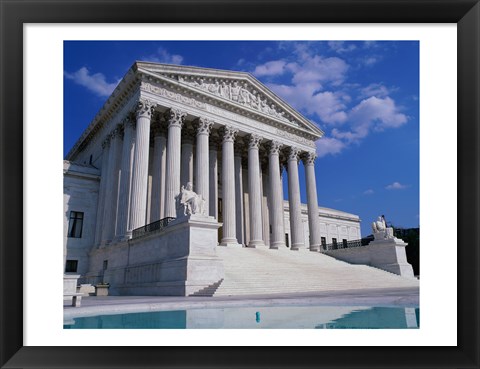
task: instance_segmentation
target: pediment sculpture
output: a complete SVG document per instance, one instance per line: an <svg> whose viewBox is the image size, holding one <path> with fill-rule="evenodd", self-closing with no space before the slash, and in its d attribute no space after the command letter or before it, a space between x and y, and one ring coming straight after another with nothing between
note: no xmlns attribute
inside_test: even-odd
<svg viewBox="0 0 480 369"><path fill-rule="evenodd" d="M298 127L299 123L295 120L288 116L286 112L282 110L273 103L268 101L267 97L256 90L248 83L244 81L217 79L208 79L207 83L203 77L183 76L179 75L177 79L181 82L215 95L261 112L267 115L273 116L275 118L292 124Z"/></svg>

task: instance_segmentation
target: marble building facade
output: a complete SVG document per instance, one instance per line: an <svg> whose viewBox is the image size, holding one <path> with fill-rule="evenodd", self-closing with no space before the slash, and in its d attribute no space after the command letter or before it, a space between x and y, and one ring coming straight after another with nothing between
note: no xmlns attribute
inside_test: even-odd
<svg viewBox="0 0 480 369"><path fill-rule="evenodd" d="M322 137L322 131L248 73L142 62L136 62L126 74L97 115L67 155L64 164L65 189L64 194L65 229L64 254L66 265L86 278L98 276L108 259L109 265L128 248L134 230L164 218L176 218L180 187L192 182L195 192L205 199L205 213L221 223L218 233L218 246L285 248L318 251L323 243L361 238L359 216L318 206L315 170L315 141ZM299 165L304 165L307 204L300 203ZM288 201L284 201L283 185L284 175L288 186Z"/></svg>

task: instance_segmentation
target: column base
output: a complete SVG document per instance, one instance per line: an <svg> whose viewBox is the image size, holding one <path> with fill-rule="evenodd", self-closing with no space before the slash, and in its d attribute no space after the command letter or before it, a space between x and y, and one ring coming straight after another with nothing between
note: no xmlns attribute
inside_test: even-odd
<svg viewBox="0 0 480 369"><path fill-rule="evenodd" d="M242 247L242 245L238 243L238 241L234 238L223 238L218 246L223 246L238 247Z"/></svg>
<svg viewBox="0 0 480 369"><path fill-rule="evenodd" d="M313 252L319 252L320 250L321 245L310 245L309 250Z"/></svg>
<svg viewBox="0 0 480 369"><path fill-rule="evenodd" d="M265 247L264 241L262 240L251 240L247 246L248 247L250 248L263 247L261 246Z"/></svg>
<svg viewBox="0 0 480 369"><path fill-rule="evenodd" d="M274 242L276 243L272 243L269 247L271 249L287 248L286 247L286 246L284 242Z"/></svg>
<svg viewBox="0 0 480 369"><path fill-rule="evenodd" d="M307 250L304 244L294 244L291 246L291 250L294 251Z"/></svg>

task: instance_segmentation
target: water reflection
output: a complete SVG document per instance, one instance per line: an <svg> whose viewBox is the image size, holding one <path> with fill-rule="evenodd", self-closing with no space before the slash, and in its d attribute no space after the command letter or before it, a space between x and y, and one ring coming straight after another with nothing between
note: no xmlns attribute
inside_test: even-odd
<svg viewBox="0 0 480 369"><path fill-rule="evenodd" d="M204 309L196 309L177 311L167 311L110 315L70 319L64 322L64 329L216 329L274 329L278 328L333 329L380 329L385 328L394 329L419 328L419 309L411 307L375 307L315 306L282 306L280 307L256 307Z"/></svg>

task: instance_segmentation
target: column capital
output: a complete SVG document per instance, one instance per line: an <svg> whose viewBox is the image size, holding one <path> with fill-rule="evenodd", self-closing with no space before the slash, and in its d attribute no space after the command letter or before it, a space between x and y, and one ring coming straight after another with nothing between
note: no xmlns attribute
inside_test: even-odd
<svg viewBox="0 0 480 369"><path fill-rule="evenodd" d="M111 138L111 134L108 134L105 138L103 142L102 143L102 149L104 149L108 147L109 147Z"/></svg>
<svg viewBox="0 0 480 369"><path fill-rule="evenodd" d="M280 150L283 146L283 144L278 141L272 140L274 141L271 141L266 145L268 150L268 153L271 155L279 155L280 151Z"/></svg>
<svg viewBox="0 0 480 369"><path fill-rule="evenodd" d="M288 149L288 161L296 161L298 162L299 155L300 153L300 149L298 149L298 148L293 146Z"/></svg>
<svg viewBox="0 0 480 369"><path fill-rule="evenodd" d="M314 163L317 157L317 154L314 152L307 152L302 155L302 160L305 166L310 165L314 165Z"/></svg>
<svg viewBox="0 0 480 369"><path fill-rule="evenodd" d="M260 144L263 139L264 138L259 135L254 133L252 133L249 137L248 141L249 149L259 149L259 146Z"/></svg>
<svg viewBox="0 0 480 369"><path fill-rule="evenodd" d="M182 128L183 124L184 124L185 118L187 115L187 113L180 110L179 109L171 108L166 112L165 117L167 122L168 128L175 126Z"/></svg>
<svg viewBox="0 0 480 369"><path fill-rule="evenodd" d="M128 127L126 126L131 126L134 130L136 126L136 122L133 112L128 112L122 120L122 123L124 127L124 129Z"/></svg>
<svg viewBox="0 0 480 369"><path fill-rule="evenodd" d="M200 117L194 120L194 126L196 129L196 135L210 135L214 122L213 120L204 117Z"/></svg>
<svg viewBox="0 0 480 369"><path fill-rule="evenodd" d="M235 128L231 126L224 126L221 131L221 133L223 137L222 143L225 142L234 142L235 139L238 132L238 129Z"/></svg>
<svg viewBox="0 0 480 369"><path fill-rule="evenodd" d="M123 128L121 124L117 124L112 130L110 134L110 138L113 139L117 137L120 137L123 133Z"/></svg>
<svg viewBox="0 0 480 369"><path fill-rule="evenodd" d="M156 106L156 104L146 99L140 99L137 104L135 112L136 114L137 119L141 117L151 119L154 110Z"/></svg>

